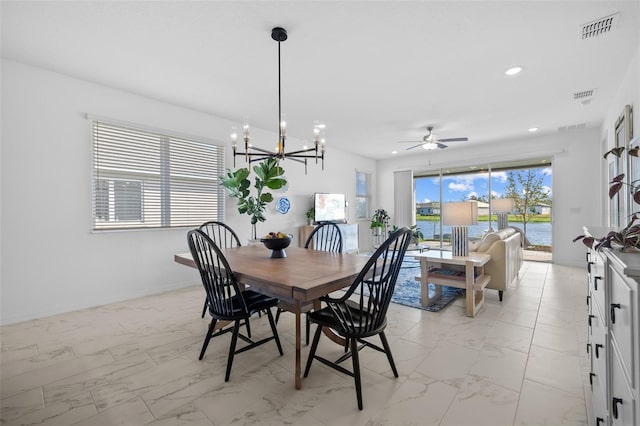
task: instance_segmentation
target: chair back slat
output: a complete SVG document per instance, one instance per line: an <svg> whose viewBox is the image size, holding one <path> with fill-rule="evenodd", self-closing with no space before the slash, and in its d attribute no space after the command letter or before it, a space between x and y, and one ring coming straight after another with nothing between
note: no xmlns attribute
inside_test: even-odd
<svg viewBox="0 0 640 426"><path fill-rule="evenodd" d="M307 239L304 248L312 248L316 250L331 252L342 252L343 242L342 234L339 227L333 222L321 222L312 232Z"/></svg>
<svg viewBox="0 0 640 426"><path fill-rule="evenodd" d="M233 247L240 247L241 245L240 241L236 233L227 225L218 221L207 221L198 228L205 233L220 248L225 249Z"/></svg>
<svg viewBox="0 0 640 426"><path fill-rule="evenodd" d="M195 229L188 232L188 244L193 258L201 275L202 283L206 291L210 312L215 318L231 320L248 316L248 309L240 291L234 274L219 247L209 236L199 229Z"/></svg>
<svg viewBox="0 0 640 426"><path fill-rule="evenodd" d="M351 336L373 334L385 326L387 309L391 300L403 259L411 238L411 231L405 227L393 233L376 251L370 258L353 283L342 298L326 302L340 323L341 332ZM349 300L356 293L358 298Z"/></svg>

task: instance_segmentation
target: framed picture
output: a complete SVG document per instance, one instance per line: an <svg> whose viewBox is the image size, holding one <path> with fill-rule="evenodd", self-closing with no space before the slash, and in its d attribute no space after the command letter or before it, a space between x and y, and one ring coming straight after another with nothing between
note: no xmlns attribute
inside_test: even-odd
<svg viewBox="0 0 640 426"><path fill-rule="evenodd" d="M626 105L615 123L614 129L615 147L624 147L627 151L631 148L630 143L633 135L632 116L632 109L630 105ZM621 159L618 159L617 169L617 173L624 173L626 183L630 185L635 180L639 179L640 173L638 162L636 158L628 155L623 155ZM619 212L618 226L625 226L634 209L630 191L625 189L618 194L619 204L620 209Z"/></svg>
<svg viewBox="0 0 640 426"><path fill-rule="evenodd" d="M620 193L619 193L609 200L609 226L612 227L617 228L620 223L619 219L620 207ZM612 182L613 178L617 175L617 165L618 163L617 158L609 162L608 169L608 183Z"/></svg>

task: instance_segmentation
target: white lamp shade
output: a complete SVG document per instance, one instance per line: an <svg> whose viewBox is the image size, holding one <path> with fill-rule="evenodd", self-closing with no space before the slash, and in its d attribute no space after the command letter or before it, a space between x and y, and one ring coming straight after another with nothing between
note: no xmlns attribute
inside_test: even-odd
<svg viewBox="0 0 640 426"><path fill-rule="evenodd" d="M491 200L491 208L494 213L509 213L513 211L515 204L513 199L509 198L504 198L500 199L495 199Z"/></svg>
<svg viewBox="0 0 640 426"><path fill-rule="evenodd" d="M464 202L453 202L443 203L442 208L442 217L444 225L457 226L464 226L477 224L478 212L477 201L466 201Z"/></svg>

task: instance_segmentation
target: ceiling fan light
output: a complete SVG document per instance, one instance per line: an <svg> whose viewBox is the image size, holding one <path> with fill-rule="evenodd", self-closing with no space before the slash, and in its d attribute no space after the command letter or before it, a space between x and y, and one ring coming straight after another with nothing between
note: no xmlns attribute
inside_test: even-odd
<svg viewBox="0 0 640 426"><path fill-rule="evenodd" d="M519 66L515 66L510 68L505 71L505 74L509 76L515 75L521 72L523 68Z"/></svg>
<svg viewBox="0 0 640 426"><path fill-rule="evenodd" d="M431 142L432 141L425 143L422 145L423 149L428 150L433 150L437 148L438 147L437 143Z"/></svg>

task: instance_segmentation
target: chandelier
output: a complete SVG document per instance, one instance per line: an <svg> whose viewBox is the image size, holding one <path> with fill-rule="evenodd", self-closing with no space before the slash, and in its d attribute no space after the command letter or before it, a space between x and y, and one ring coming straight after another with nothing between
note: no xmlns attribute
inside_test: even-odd
<svg viewBox="0 0 640 426"><path fill-rule="evenodd" d="M231 134L231 144L233 152L234 162L235 168L235 156L244 156L246 162L252 162L272 158L276 158L279 160L290 159L305 165L305 175L307 171L307 163L308 159L315 159L316 165L321 160L323 171L324 169L325 139L321 137L320 133L324 126L316 121L313 128L313 147L309 148L305 146L300 150L288 152L285 151L286 132L286 124L281 109L281 75L280 44L288 39L286 29L279 27L272 28L271 38L278 42L278 124L279 133L277 146L274 151L256 147L250 144L250 139L249 124L245 122L243 128L244 152L239 152L237 144L238 135L234 127Z"/></svg>

